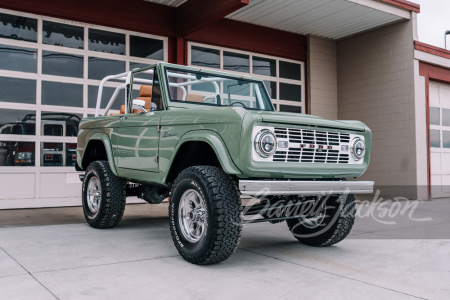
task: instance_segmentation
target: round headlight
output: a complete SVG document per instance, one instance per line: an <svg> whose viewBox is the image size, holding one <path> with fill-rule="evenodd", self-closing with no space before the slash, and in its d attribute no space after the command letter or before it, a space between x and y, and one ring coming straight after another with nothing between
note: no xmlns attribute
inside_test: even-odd
<svg viewBox="0 0 450 300"><path fill-rule="evenodd" d="M277 141L275 136L274 133L268 130L263 130L256 136L255 143L255 147L256 151L260 156L264 157L268 157L274 154L276 150L277 145Z"/></svg>
<svg viewBox="0 0 450 300"><path fill-rule="evenodd" d="M363 140L359 138L354 138L351 145L351 152L353 159L357 161L364 157L365 153L365 144Z"/></svg>

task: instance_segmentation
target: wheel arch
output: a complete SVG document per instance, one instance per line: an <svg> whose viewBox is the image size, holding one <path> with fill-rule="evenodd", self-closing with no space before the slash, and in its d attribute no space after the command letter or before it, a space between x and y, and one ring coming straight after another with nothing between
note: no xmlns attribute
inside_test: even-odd
<svg viewBox="0 0 450 300"><path fill-rule="evenodd" d="M191 131L182 136L182 137L177 144L169 166L165 182L168 183L174 180L179 172L188 167L199 165L211 165L221 167L226 174L235 175L241 174L241 172L233 161L224 142L218 134L209 130L200 130L198 131Z"/></svg>
<svg viewBox="0 0 450 300"><path fill-rule="evenodd" d="M81 169L85 170L91 162L98 160L107 160L109 164L111 170L114 175L118 176L114 160L114 156L113 156L111 143L108 136L105 134L93 134L88 142L82 158Z"/></svg>

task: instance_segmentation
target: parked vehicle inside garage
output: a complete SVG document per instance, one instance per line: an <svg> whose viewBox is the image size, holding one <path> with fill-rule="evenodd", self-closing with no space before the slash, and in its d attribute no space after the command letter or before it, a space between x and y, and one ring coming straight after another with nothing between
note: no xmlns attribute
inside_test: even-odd
<svg viewBox="0 0 450 300"><path fill-rule="evenodd" d="M300 242L313 246L328 246L336 243L348 236L354 221L355 193L372 193L374 182L344 180L361 176L368 167L371 144L371 130L360 121L332 121L309 115L276 112L262 81L245 76L164 63L159 64L104 78L100 84L95 117L83 119L79 125L76 169L86 171L79 177L83 180L82 201L86 220L93 228L109 228L118 224L123 216L127 196L137 196L152 204L160 203L169 197L169 222L174 244L183 258L194 264L213 264L227 259L238 247L243 223L286 221L289 228ZM103 85L109 80L124 80L123 84L117 87L105 109L100 108ZM121 89L125 89L125 98L119 114L108 114ZM258 199L255 204L242 209L241 196L249 196ZM132 90L139 88L139 97L132 100Z"/></svg>
<svg viewBox="0 0 450 300"><path fill-rule="evenodd" d="M15 141L0 142L0 166L35 166L35 144L31 142ZM78 132L78 125L81 119L80 117L74 114L66 113L58 113L41 113L41 134L47 136L77 136ZM76 162L76 144L54 142L56 143L45 142L41 144L41 166L74 166ZM31 135L35 135L36 125L36 114L28 114L19 121L0 124L0 134Z"/></svg>

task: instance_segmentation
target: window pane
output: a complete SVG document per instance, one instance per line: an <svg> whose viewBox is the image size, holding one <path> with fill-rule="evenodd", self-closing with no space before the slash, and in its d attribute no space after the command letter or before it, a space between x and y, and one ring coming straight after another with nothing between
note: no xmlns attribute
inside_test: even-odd
<svg viewBox="0 0 450 300"><path fill-rule="evenodd" d="M279 87L280 85L280 98L281 100L285 100L296 101L301 102L301 86L292 84L282 83L280 82Z"/></svg>
<svg viewBox="0 0 450 300"><path fill-rule="evenodd" d="M433 125L440 125L440 108L430 107L430 124Z"/></svg>
<svg viewBox="0 0 450 300"><path fill-rule="evenodd" d="M63 148L63 143L46 142L42 142L44 143L41 143L41 166L63 166L63 157L64 153Z"/></svg>
<svg viewBox="0 0 450 300"><path fill-rule="evenodd" d="M0 45L0 69L36 73L37 65L37 50L35 49L25 48L12 46Z"/></svg>
<svg viewBox="0 0 450 300"><path fill-rule="evenodd" d="M98 86L88 86L88 108L94 108L96 107L98 92ZM115 90L115 88L109 87L104 87L103 90L102 94L101 109L107 108L106 107L109 101ZM119 93L111 109L115 110L119 110L121 105L125 104L125 98L124 89L122 89Z"/></svg>
<svg viewBox="0 0 450 300"><path fill-rule="evenodd" d="M35 42L37 41L37 20L35 19L24 17L0 13L0 37L3 38Z"/></svg>
<svg viewBox="0 0 450 300"><path fill-rule="evenodd" d="M84 28L82 27L63 24L47 21L43 21L43 43L46 44L73 48L80 49L84 49Z"/></svg>
<svg viewBox="0 0 450 300"><path fill-rule="evenodd" d="M215 49L211 49L202 47L192 46L191 51L191 63L192 65L203 66L213 68L220 68L220 51Z"/></svg>
<svg viewBox="0 0 450 300"><path fill-rule="evenodd" d="M139 78L153 80L153 74L143 73L137 73L133 76L135 76L135 78ZM136 63L130 62L130 70L137 69L137 68L141 68L149 66L149 64L140 63Z"/></svg>
<svg viewBox="0 0 450 300"><path fill-rule="evenodd" d="M146 67L150 65L150 64L141 63L131 62L130 63L130 70Z"/></svg>
<svg viewBox="0 0 450 300"><path fill-rule="evenodd" d="M444 131L446 130L442 131L443 147L444 148L450 148L450 131Z"/></svg>
<svg viewBox="0 0 450 300"><path fill-rule="evenodd" d="M163 60L163 42L162 40L147 38L136 36L130 35L130 56L153 59L158 60Z"/></svg>
<svg viewBox="0 0 450 300"><path fill-rule="evenodd" d="M230 52L224 51L223 56L223 69L228 70L242 72L248 73L249 71L249 56L247 55Z"/></svg>
<svg viewBox="0 0 450 300"><path fill-rule="evenodd" d="M0 141L0 166L35 166L35 142L3 141Z"/></svg>
<svg viewBox="0 0 450 300"><path fill-rule="evenodd" d="M78 84L63 83L57 82L52 82L42 81L42 104L62 106L83 107L83 86Z"/></svg>
<svg viewBox="0 0 450 300"><path fill-rule="evenodd" d="M280 105L280 111L283 112L302 113L300 112L302 112L302 108L297 106Z"/></svg>
<svg viewBox="0 0 450 300"><path fill-rule="evenodd" d="M223 93L227 94L226 98L228 98L228 94L230 94L230 96L250 96L250 84L245 83L243 84L238 80L228 80L223 82ZM236 100L234 99L232 98L232 100Z"/></svg>
<svg viewBox="0 0 450 300"><path fill-rule="evenodd" d="M442 126L450 126L450 109L447 109L443 108L442 111Z"/></svg>
<svg viewBox="0 0 450 300"><path fill-rule="evenodd" d="M75 166L77 158L76 152L77 144L75 143L66 143L66 166Z"/></svg>
<svg viewBox="0 0 450 300"><path fill-rule="evenodd" d="M440 138L440 131L438 130L430 130L430 146L435 148L439 148L441 147Z"/></svg>
<svg viewBox="0 0 450 300"><path fill-rule="evenodd" d="M116 33L105 31L93 29L89 29L89 50L108 53L118 54L125 55L125 34Z"/></svg>
<svg viewBox="0 0 450 300"><path fill-rule="evenodd" d="M277 83L275 82L268 81L264 81L265 86L267 89L269 95L271 99L276 99L277 97Z"/></svg>
<svg viewBox="0 0 450 300"><path fill-rule="evenodd" d="M78 114L55 112L51 112L45 111L41 113L41 135L52 136L77 136L79 123L82 118L82 114Z"/></svg>
<svg viewBox="0 0 450 300"><path fill-rule="evenodd" d="M34 80L13 78L4 77L0 77L0 101L25 103L32 104L36 104L36 81Z"/></svg>
<svg viewBox="0 0 450 300"><path fill-rule="evenodd" d="M282 78L298 80L301 80L301 65L299 64L281 61L279 61L280 74L279 77Z"/></svg>
<svg viewBox="0 0 450 300"><path fill-rule="evenodd" d="M47 51L43 51L42 56L42 73L51 75L64 76L72 77L83 78L83 56L76 55L70 54L53 52Z"/></svg>
<svg viewBox="0 0 450 300"><path fill-rule="evenodd" d="M35 119L36 111L24 110L5 109L1 108L0 111L0 134L7 134L30 135L35 135L35 125L36 117Z"/></svg>
<svg viewBox="0 0 450 300"><path fill-rule="evenodd" d="M259 57L253 56L252 60L253 66L253 73L256 74L268 76L272 76L276 77L276 61L272 59L270 59Z"/></svg>
<svg viewBox="0 0 450 300"><path fill-rule="evenodd" d="M107 76L121 73L125 72L125 61L118 61L100 58L94 57L89 57L88 62L88 79L96 79L100 80Z"/></svg>

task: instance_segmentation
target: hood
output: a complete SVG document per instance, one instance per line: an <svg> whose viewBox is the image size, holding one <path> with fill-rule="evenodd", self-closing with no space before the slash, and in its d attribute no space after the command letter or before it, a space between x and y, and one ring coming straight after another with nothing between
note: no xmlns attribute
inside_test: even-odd
<svg viewBox="0 0 450 300"><path fill-rule="evenodd" d="M345 121L329 120L325 119L315 116L304 114L281 112L259 111L249 111L249 114L257 118L260 117L263 122L284 124L288 124L310 126L315 126L324 128L337 129L351 130L356 131L365 131L367 127L362 123L358 121Z"/></svg>

